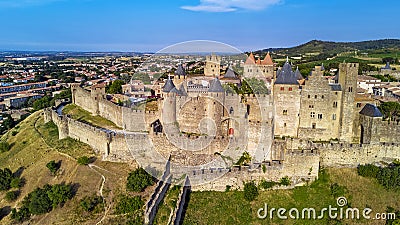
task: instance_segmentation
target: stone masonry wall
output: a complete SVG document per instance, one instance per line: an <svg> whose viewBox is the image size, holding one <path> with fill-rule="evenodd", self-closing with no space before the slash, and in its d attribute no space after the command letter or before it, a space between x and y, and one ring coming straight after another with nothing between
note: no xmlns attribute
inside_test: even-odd
<svg viewBox="0 0 400 225"><path fill-rule="evenodd" d="M198 171L194 171L190 179L192 181L197 181L193 183L200 183L195 179L215 178L211 182L207 182L201 185L192 186L192 190L197 191L213 190L214 191L225 191L227 185L231 186L234 189L243 189L243 182L255 181L257 183L263 180L274 181L278 181L283 177L288 176L292 181L292 185L297 185L306 181L311 181L318 178L319 164L319 156L317 152L312 153L308 152L303 153L296 151L286 152L285 160L281 163L277 162L270 164L264 164L266 170L264 174L261 164L252 165L251 167L231 168L233 169L216 168L208 170ZM218 176L219 172L223 176ZM227 173L222 173L227 171Z"/></svg>
<svg viewBox="0 0 400 225"><path fill-rule="evenodd" d="M355 167L361 164L366 164L382 162L391 162L397 159L400 159L400 144L342 144L338 143L334 144L329 143L327 144L314 144L314 147L317 148L320 153L321 157L321 166L336 167Z"/></svg>

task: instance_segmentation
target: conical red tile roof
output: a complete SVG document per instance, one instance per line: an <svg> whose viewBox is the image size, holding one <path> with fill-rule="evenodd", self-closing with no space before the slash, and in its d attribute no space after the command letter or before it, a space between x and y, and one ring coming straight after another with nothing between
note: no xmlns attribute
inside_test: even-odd
<svg viewBox="0 0 400 225"><path fill-rule="evenodd" d="M262 65L268 65L273 66L274 64L270 55L269 53L269 51L262 62Z"/></svg>
<svg viewBox="0 0 400 225"><path fill-rule="evenodd" d="M251 52L247 59L245 63L247 65L251 65L255 64L255 59L253 53Z"/></svg>

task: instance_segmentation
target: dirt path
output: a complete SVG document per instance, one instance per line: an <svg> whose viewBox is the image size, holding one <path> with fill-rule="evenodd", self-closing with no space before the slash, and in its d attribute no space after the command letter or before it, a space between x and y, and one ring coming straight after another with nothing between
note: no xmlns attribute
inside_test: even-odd
<svg viewBox="0 0 400 225"><path fill-rule="evenodd" d="M102 180L102 182L100 186L99 193L103 200L103 203L106 203L103 195L103 191L104 185L106 181L106 177L104 175L94 168L96 168L115 175L115 174L105 169L93 164L90 164L87 166L101 176ZM39 116L35 121L34 124L34 128L36 132L37 132L41 139L45 144L46 146L55 151L61 155L65 157L74 161L76 161L77 160L73 157L65 153L60 152L56 149L49 145L44 138L42 134L38 129L37 127L37 123L40 118ZM107 216L108 213L110 209L110 206L108 207L105 205L104 209L105 211L103 216L100 221L99 221L95 224L98 225L102 223ZM41 220L41 221L46 218L47 215ZM78 166L75 169L75 173L76 171L76 170Z"/></svg>
<svg viewBox="0 0 400 225"><path fill-rule="evenodd" d="M93 164L89 164L88 167L97 173L102 177L102 183L100 187L99 193L103 200L104 205L105 203L104 209L105 211L103 217L95 224L97 225L101 224L106 218L108 213L110 209L110 205L109 207L106 206L106 202L104 197L103 195L103 191L104 185L106 181L106 177L101 173L95 169L93 168L97 168L108 172L110 172L105 169L97 166Z"/></svg>

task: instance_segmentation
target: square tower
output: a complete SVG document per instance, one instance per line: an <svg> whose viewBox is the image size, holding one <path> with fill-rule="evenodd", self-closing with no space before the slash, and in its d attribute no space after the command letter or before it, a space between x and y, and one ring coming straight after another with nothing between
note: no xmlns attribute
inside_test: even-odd
<svg viewBox="0 0 400 225"><path fill-rule="evenodd" d="M218 77L220 76L220 72L221 56L218 56L214 54L213 54L209 56L206 56L206 62L204 70L204 75L210 77Z"/></svg>
<svg viewBox="0 0 400 225"><path fill-rule="evenodd" d="M339 74L338 81L342 88L341 116L340 119L339 140L345 142L352 142L353 136L353 126L354 104L357 87L357 80L359 64L357 63L341 63L339 66Z"/></svg>

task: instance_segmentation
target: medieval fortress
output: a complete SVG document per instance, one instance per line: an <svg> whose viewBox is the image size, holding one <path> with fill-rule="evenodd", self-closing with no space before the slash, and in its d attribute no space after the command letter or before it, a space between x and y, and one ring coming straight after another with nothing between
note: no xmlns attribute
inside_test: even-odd
<svg viewBox="0 0 400 225"><path fill-rule="evenodd" d="M366 163L390 162L400 158L399 133L400 127L397 123L384 121L373 99L357 94L358 63L343 63L339 65L338 74L330 80L324 75L324 66L316 66L307 79L287 61L278 69L268 53L263 59L250 54L242 66L243 74L238 76L230 66L225 73L221 74L221 57L216 55L207 56L204 68L204 75L187 75L183 66L179 65L174 74L156 85L160 94L156 100L157 110L149 111L144 107L120 106L108 100L104 85L95 85L85 89L77 84L71 85L73 103L92 113L108 119L122 129L112 129L97 127L75 120L55 109L47 109L44 113L46 121L52 121L58 126L60 139L70 137L88 144L105 160L113 161L136 162L159 177L163 172L167 162L174 180L178 181L187 175L195 190L225 190L227 185L240 188L246 180L278 180L283 177L289 177L294 185L317 179L320 166L355 166ZM227 92L226 85L240 86L242 80L253 78L263 81L268 89L267 94L239 94ZM247 161L239 166L236 163L248 153Z"/></svg>

